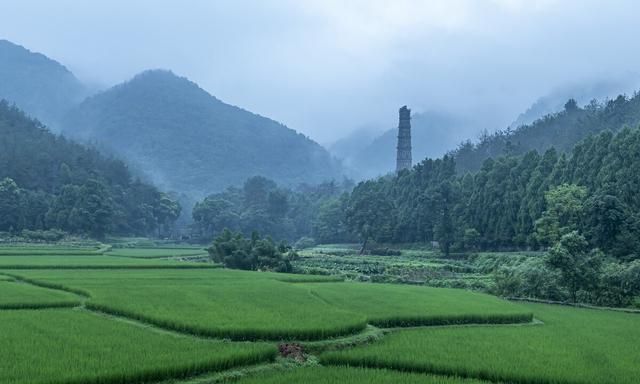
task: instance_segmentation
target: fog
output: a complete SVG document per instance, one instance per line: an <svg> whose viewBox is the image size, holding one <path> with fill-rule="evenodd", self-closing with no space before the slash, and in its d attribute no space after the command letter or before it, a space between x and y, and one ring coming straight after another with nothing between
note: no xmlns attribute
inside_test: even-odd
<svg viewBox="0 0 640 384"><path fill-rule="evenodd" d="M320 142L327 144L363 127L379 131L396 125L398 107L407 103L415 112L440 111L474 119L474 127L450 133L457 138L474 137L482 130L504 128L541 97L584 84L588 86L610 80L620 86L610 92L631 92L637 85L638 44L640 3L635 1L531 1L505 0L483 1L466 0L424 1L331 1L327 0L285 1L70 1L3 0L0 9L0 36L62 62L82 80L102 89L127 79L147 68L166 68L189 78L220 99L282 122Z"/></svg>

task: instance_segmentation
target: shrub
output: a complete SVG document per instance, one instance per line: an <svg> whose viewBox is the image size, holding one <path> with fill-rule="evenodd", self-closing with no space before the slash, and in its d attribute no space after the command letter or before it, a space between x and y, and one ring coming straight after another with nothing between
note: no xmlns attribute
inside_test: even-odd
<svg viewBox="0 0 640 384"><path fill-rule="evenodd" d="M250 238L246 238L240 233L234 233L225 229L222 234L215 239L212 246L207 249L213 261L221 263L227 268L249 270L262 270L280 272L292 272L292 267L290 261L299 257L289 246L284 243L276 245L271 238L261 238L259 234L254 232Z"/></svg>

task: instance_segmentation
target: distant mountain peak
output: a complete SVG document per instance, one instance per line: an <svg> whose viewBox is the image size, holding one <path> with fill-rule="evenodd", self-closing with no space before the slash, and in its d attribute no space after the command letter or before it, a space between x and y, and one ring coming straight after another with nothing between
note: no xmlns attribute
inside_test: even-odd
<svg viewBox="0 0 640 384"><path fill-rule="evenodd" d="M22 46L6 40L0 40L0 99L5 99L13 103L30 115L55 128L61 117L75 104L79 103L88 93L83 84L62 64L40 53L33 52Z"/></svg>
<svg viewBox="0 0 640 384"><path fill-rule="evenodd" d="M166 70L150 70L139 73L129 80L88 99L70 112L64 122L64 133L81 140L88 141L129 160L132 166L148 176L157 184L171 190L184 191L198 198L231 185L239 185L247 178L258 175L265 176L283 184L314 183L341 177L341 165L320 145L278 122L222 102L188 79Z"/></svg>

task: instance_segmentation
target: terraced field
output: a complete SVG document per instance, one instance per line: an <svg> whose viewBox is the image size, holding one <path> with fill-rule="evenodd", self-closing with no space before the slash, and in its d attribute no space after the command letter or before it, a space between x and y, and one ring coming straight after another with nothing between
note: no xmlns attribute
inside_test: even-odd
<svg viewBox="0 0 640 384"><path fill-rule="evenodd" d="M201 247L199 248L193 247L191 248L116 248L106 253L106 255L115 256L137 258L160 258L181 257L204 256L208 255L207 251Z"/></svg>
<svg viewBox="0 0 640 384"><path fill-rule="evenodd" d="M260 343L236 343L205 340L157 332L135 325L119 321L114 321L86 311L63 309L33 310L0 311L0 382L4 384L95 383L138 383L191 376L198 373L272 360L277 352L274 346Z"/></svg>
<svg viewBox="0 0 640 384"><path fill-rule="evenodd" d="M36 308L59 307L71 307L79 305L80 301L76 295L68 292L48 289L21 282L15 281L8 276L0 276L0 309L17 309Z"/></svg>
<svg viewBox="0 0 640 384"><path fill-rule="evenodd" d="M363 329L368 322L380 325L404 325L485 322L515 322L530 321L531 313L520 306L490 296L459 291L422 287L378 285L359 283L292 283L280 281L281 275L219 269L198 271L162 270L85 271L15 271L18 275L34 280L84 291L91 297L85 304L90 308L143 320L161 326L200 335L238 339L319 339L356 332Z"/></svg>
<svg viewBox="0 0 640 384"><path fill-rule="evenodd" d="M292 383L319 384L333 384L338 383L361 384L391 384L395 383L414 384L486 384L487 382L477 380L445 377L377 369L370 369L339 367L313 367L311 368L298 369L286 372L273 372L263 373L237 381L238 384L269 384Z"/></svg>
<svg viewBox="0 0 640 384"><path fill-rule="evenodd" d="M344 351L328 353L322 356L322 362L329 364L384 368L481 378L497 382L530 383L579 383L626 384L637 383L640 375L640 315L610 311L596 310L537 304L526 304L543 323L534 325L443 327L402 330L387 336L381 342Z"/></svg>
<svg viewBox="0 0 640 384"><path fill-rule="evenodd" d="M226 270L211 264L181 261L192 249L126 249L127 254L55 255L0 255L0 384L118 383L204 384L242 377L237 383L397 383L474 384L489 383L546 384L636 383L640 373L640 314L508 302L489 295L462 290L403 285L345 282L338 276L297 275ZM282 357L276 358L279 343ZM287 347L297 352L289 356Z"/></svg>
<svg viewBox="0 0 640 384"><path fill-rule="evenodd" d="M72 256L56 255L42 255L0 256L0 269L83 269L136 268L212 268L217 266L203 263L188 262L166 259L143 259L123 257L117 257L95 254L97 255L76 255Z"/></svg>

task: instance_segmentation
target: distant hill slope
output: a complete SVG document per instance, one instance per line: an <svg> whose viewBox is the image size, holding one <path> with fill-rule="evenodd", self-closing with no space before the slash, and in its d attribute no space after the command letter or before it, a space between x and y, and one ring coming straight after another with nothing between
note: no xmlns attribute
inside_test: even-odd
<svg viewBox="0 0 640 384"><path fill-rule="evenodd" d="M168 228L179 214L179 205L154 187L134 179L124 163L101 155L97 150L80 145L50 132L38 122L27 117L23 112L0 99L0 231L38 230L55 228L75 233L87 233L99 237L110 233L124 235L147 235L158 234L158 230Z"/></svg>
<svg viewBox="0 0 640 384"><path fill-rule="evenodd" d="M472 124L463 119L449 114L432 112L414 114L411 121L412 131L413 163L417 163L428 157L435 158L443 155L457 144L457 139L453 132L470 126ZM395 170L396 163L397 126L372 139L366 135L359 135L365 145L356 146L351 143L352 153L345 155L345 150L341 151L346 164L351 168L354 175L360 178L372 178ZM358 137L350 137L349 142L357 141Z"/></svg>
<svg viewBox="0 0 640 384"><path fill-rule="evenodd" d="M261 175L285 184L312 183L340 177L340 166L323 147L301 134L275 121L224 103L212 96L192 82L168 71L154 70L141 73L129 81L89 98L68 113L63 122L63 133L86 142L95 142L99 147L125 157L132 166L149 175L155 184L167 189L183 192L193 197L201 197L231 185L239 185L251 176Z"/></svg>
<svg viewBox="0 0 640 384"><path fill-rule="evenodd" d="M21 46L12 43L6 40L0 40L0 97L14 104L31 116L36 118L55 129L60 118L74 105L78 103L87 95L87 91L74 75L59 63L41 54L32 52Z"/></svg>
<svg viewBox="0 0 640 384"><path fill-rule="evenodd" d="M513 130L501 131L482 137L478 143L467 142L462 144L452 153L455 157L458 172L476 171L480 168L484 160L508 154L514 155L523 154L531 150L542 152L552 147L562 151L570 150L577 143L588 135L605 131L615 132L626 126L637 127L640 123L640 94L636 93L633 97L619 96L602 104L592 103L582 108L577 105L574 100L568 100L563 111L545 116L529 125L524 125Z"/></svg>

